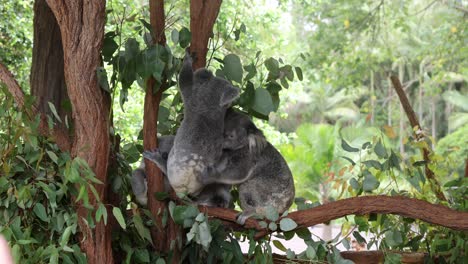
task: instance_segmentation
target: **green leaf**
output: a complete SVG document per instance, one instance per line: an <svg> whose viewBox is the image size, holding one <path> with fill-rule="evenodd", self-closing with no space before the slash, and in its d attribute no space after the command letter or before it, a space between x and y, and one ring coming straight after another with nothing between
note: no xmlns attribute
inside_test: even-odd
<svg viewBox="0 0 468 264"><path fill-rule="evenodd" d="M351 178L349 182L349 183L354 190L358 191L360 189L360 185L358 181L354 178Z"/></svg>
<svg viewBox="0 0 468 264"><path fill-rule="evenodd" d="M169 194L166 192L155 192L154 197L155 195L156 200L161 201L163 201L169 198Z"/></svg>
<svg viewBox="0 0 468 264"><path fill-rule="evenodd" d="M376 160L369 160L361 162L366 165L367 168L372 168L372 167L378 170L382 170L382 164Z"/></svg>
<svg viewBox="0 0 468 264"><path fill-rule="evenodd" d="M205 221L199 225L199 232L200 240L201 244L205 250L206 251L210 250L209 249L210 244L212 240L211 232L208 223Z"/></svg>
<svg viewBox="0 0 468 264"><path fill-rule="evenodd" d="M58 158L56 154L54 152L50 151L47 150L46 152L51 159L55 164L58 164Z"/></svg>
<svg viewBox="0 0 468 264"><path fill-rule="evenodd" d="M390 167L393 167L399 169L397 170L401 170L400 165L400 160L396 154L392 151L391 152L391 156L390 154L389 161Z"/></svg>
<svg viewBox="0 0 468 264"><path fill-rule="evenodd" d="M268 58L264 63L268 71L273 73L277 75L279 72L279 64L277 60L273 58Z"/></svg>
<svg viewBox="0 0 468 264"><path fill-rule="evenodd" d="M173 29L171 33L171 39L175 45L176 44L179 42L179 32L175 29Z"/></svg>
<svg viewBox="0 0 468 264"><path fill-rule="evenodd" d="M303 79L303 75L302 71L300 67L295 67L296 74L299 80L302 81Z"/></svg>
<svg viewBox="0 0 468 264"><path fill-rule="evenodd" d="M108 34L114 32L108 32L110 33L106 33L103 44L102 52L103 58L104 56L104 61L109 62L112 57L112 56L118 48L118 44L115 42L114 38L115 34Z"/></svg>
<svg viewBox="0 0 468 264"><path fill-rule="evenodd" d="M363 191L368 192L370 192L378 188L378 187L380 183L375 176L374 176L370 173L368 173L365 177L363 183Z"/></svg>
<svg viewBox="0 0 468 264"><path fill-rule="evenodd" d="M274 107L271 95L268 91L262 88L257 88L255 91L255 96L254 103L252 107L253 110L265 116L268 116L270 112L274 111Z"/></svg>
<svg viewBox="0 0 468 264"><path fill-rule="evenodd" d="M293 81L294 77L294 73L292 69L292 66L290 65L286 65L282 67L281 66L280 71L283 75L284 74L283 80L284 78L285 76L289 81Z"/></svg>
<svg viewBox="0 0 468 264"><path fill-rule="evenodd" d="M308 259L315 259L316 257L316 251L313 247L309 245L306 250L306 255Z"/></svg>
<svg viewBox="0 0 468 264"><path fill-rule="evenodd" d="M33 211L36 215L40 219L45 222L49 222L50 219L49 219L47 215L46 210L43 204L39 203L36 203L33 209Z"/></svg>
<svg viewBox="0 0 468 264"><path fill-rule="evenodd" d="M185 27L183 27L179 32L179 44L181 48L185 48L190 44L191 38L191 32Z"/></svg>
<svg viewBox="0 0 468 264"><path fill-rule="evenodd" d="M384 159L382 158L387 158L387 156L388 156L386 151L382 143L381 144L381 140L379 140L374 149L374 152L379 156L377 157Z"/></svg>
<svg viewBox="0 0 468 264"><path fill-rule="evenodd" d="M283 231L290 231L296 228L297 226L297 224L292 219L288 218L284 218L280 220L280 229Z"/></svg>
<svg viewBox="0 0 468 264"><path fill-rule="evenodd" d="M256 75L257 71L256 67L255 67L254 63L252 63L243 67L246 72L247 70L247 74L244 79L245 80L249 80L251 79Z"/></svg>
<svg viewBox="0 0 468 264"><path fill-rule="evenodd" d="M273 221L273 222L278 220L279 216L279 214L276 208L270 205L266 207L266 213L265 215L268 220Z"/></svg>
<svg viewBox="0 0 468 264"><path fill-rule="evenodd" d="M69 239L74 228L73 226L68 226L64 231L61 237L60 242L60 246L63 247L68 244Z"/></svg>
<svg viewBox="0 0 468 264"><path fill-rule="evenodd" d="M48 101L48 105L55 118L61 123L62 121L59 115L58 114L56 109L53 103L49 102Z"/></svg>
<svg viewBox="0 0 468 264"><path fill-rule="evenodd" d="M297 229L295 232L298 237L304 240L311 240L311 234L310 230L306 227L302 227L302 228Z"/></svg>
<svg viewBox="0 0 468 264"><path fill-rule="evenodd" d="M284 252L288 251L287 250L285 246L278 240L273 240L273 245L280 250Z"/></svg>
<svg viewBox="0 0 468 264"><path fill-rule="evenodd" d="M367 244L367 243L364 237L362 237L358 231L354 231L353 234L354 238L356 239L358 243L363 243Z"/></svg>
<svg viewBox="0 0 468 264"><path fill-rule="evenodd" d="M153 244L150 233L149 229L144 226L140 215L134 215L133 220L134 223L138 233L140 236L142 238Z"/></svg>
<svg viewBox="0 0 468 264"><path fill-rule="evenodd" d="M354 147L351 147L343 138L342 141L341 145L343 149L344 150L348 152L359 152L359 149Z"/></svg>
<svg viewBox="0 0 468 264"><path fill-rule="evenodd" d="M345 159L350 162L353 166L356 164L353 160L349 158L344 156L340 156L340 157Z"/></svg>
<svg viewBox="0 0 468 264"><path fill-rule="evenodd" d="M125 230L126 228L126 224L124 218L120 209L121 208L115 207L114 207L112 211L114 216L121 227Z"/></svg>
<svg viewBox="0 0 468 264"><path fill-rule="evenodd" d="M96 214L95 218L97 222L99 222L101 218L102 217L103 217L105 225L107 225L107 211L105 206L103 205L105 204L100 203L97 212L96 210Z"/></svg>
<svg viewBox="0 0 468 264"><path fill-rule="evenodd" d="M158 259L155 264L166 264L166 261L162 258L158 258Z"/></svg>
<svg viewBox="0 0 468 264"><path fill-rule="evenodd" d="M268 226L268 230L269 229L272 231L276 231L277 229L277 224L273 222L270 222Z"/></svg>
<svg viewBox="0 0 468 264"><path fill-rule="evenodd" d="M125 46L125 58L127 61L127 62L137 57L140 51L139 47L139 43L133 38L130 38L126 41Z"/></svg>
<svg viewBox="0 0 468 264"><path fill-rule="evenodd" d="M223 71L225 75L229 80L234 81L240 84L242 83L243 70L242 65L240 59L237 55L233 54L226 55L223 61L224 64Z"/></svg>

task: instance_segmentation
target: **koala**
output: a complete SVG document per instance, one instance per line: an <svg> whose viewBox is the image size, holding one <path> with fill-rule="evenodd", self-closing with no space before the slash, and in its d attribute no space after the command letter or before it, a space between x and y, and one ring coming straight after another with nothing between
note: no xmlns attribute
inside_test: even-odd
<svg viewBox="0 0 468 264"><path fill-rule="evenodd" d="M222 184L212 184L204 187L200 194L195 198L195 202L202 205L216 207L222 207L226 208L230 206L232 200L230 193L231 186ZM166 166L169 152L172 149L175 136L171 135L172 136L166 136L158 137L158 150L151 152L146 150L143 154L144 157L154 162L160 168L164 175L164 184L165 186L164 191L169 193L171 187L167 178L167 170ZM131 181L132 189L138 202L142 205L147 205L147 183L145 171L145 163L142 161L139 168L133 171Z"/></svg>
<svg viewBox="0 0 468 264"><path fill-rule="evenodd" d="M243 211L236 219L239 224L244 225L247 218L255 214L265 216L267 207L272 206L277 209L279 213L286 211L292 204L295 194L294 181L290 170L286 162L279 152L266 140L263 134L253 123L247 115L239 113L233 110L229 110L226 115L222 158L218 164L206 167L200 177L200 181L204 184L214 184L212 183L237 185L239 193L240 205Z"/></svg>
<svg viewBox="0 0 468 264"><path fill-rule="evenodd" d="M144 160L142 160L139 167L132 172L131 183L132 189L138 203L142 205L147 205L147 177L145 173L145 165ZM161 153L163 159L167 160L168 154L172 147L174 140L174 136L164 136L158 137L158 147ZM170 189L170 186L167 180L165 178L165 187L164 189L167 193ZM162 170L163 174L166 172Z"/></svg>
<svg viewBox="0 0 468 264"><path fill-rule="evenodd" d="M174 145L169 154L167 162L167 174L170 184L176 192L189 194L196 197L203 189L206 184L203 184L199 181L200 175L207 167L216 165L221 158L222 152L224 125L224 119L226 111L231 104L239 95L239 89L234 87L226 80L214 76L211 72L204 68L199 69L193 73L192 66L192 57L187 53L184 59L182 67L179 76L179 83L182 99L184 103L184 118L174 140Z"/></svg>

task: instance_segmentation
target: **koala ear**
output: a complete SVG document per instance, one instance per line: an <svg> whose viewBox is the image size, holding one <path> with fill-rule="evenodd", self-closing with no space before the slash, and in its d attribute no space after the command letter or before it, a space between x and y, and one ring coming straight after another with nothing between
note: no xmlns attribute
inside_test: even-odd
<svg viewBox="0 0 468 264"><path fill-rule="evenodd" d="M202 83L206 81L207 81L213 77L213 73L205 68L201 68L197 70L196 69L195 74L194 72L196 82Z"/></svg>
<svg viewBox="0 0 468 264"><path fill-rule="evenodd" d="M186 54L184 58L181 70L179 74L179 83L181 88L189 87L192 85L193 81L193 75L192 64L193 60L188 52L186 52Z"/></svg>
<svg viewBox="0 0 468 264"><path fill-rule="evenodd" d="M232 102L238 98L239 94L239 89L232 86L227 86L227 87L223 94L221 95L220 104L221 107L225 107L229 106Z"/></svg>

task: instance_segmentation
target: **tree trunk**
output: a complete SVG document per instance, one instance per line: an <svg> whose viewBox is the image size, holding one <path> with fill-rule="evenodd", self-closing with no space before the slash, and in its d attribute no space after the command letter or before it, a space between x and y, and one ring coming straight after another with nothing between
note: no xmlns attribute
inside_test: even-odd
<svg viewBox="0 0 468 264"><path fill-rule="evenodd" d="M104 36L105 14L105 1L90 1L78 0L70 1L46 0L53 12L59 25L61 34L64 54L64 70L67 89L73 110L72 117L74 121L75 135L72 147L72 157L79 157L86 161L97 177L103 184L94 185L102 202L106 203L107 185L107 170L110 148L109 135L110 95L99 87L97 79L96 70L100 63L100 53ZM89 263L114 263L111 245L111 232L110 225L105 226L102 220L92 230L85 221L89 210L78 204L79 223L82 236L81 243L82 250L86 253ZM95 206L97 202L89 190L90 205Z"/></svg>
<svg viewBox="0 0 468 264"><path fill-rule="evenodd" d="M57 23L54 15L45 1L46 0L36 0L34 4L34 40L31 74L30 78L31 94L36 97L36 105L39 111L44 114L52 115L48 102L52 103L63 122L67 113L63 107L63 103L69 100L66 89L64 70L64 60L61 37L60 29ZM63 126L63 123L58 125Z"/></svg>
<svg viewBox="0 0 468 264"><path fill-rule="evenodd" d="M222 1L220 0L190 0L190 28L192 37L191 42L190 49L191 53L195 53L196 57L193 66L194 70L206 66L206 58L208 50L208 42L209 38L213 35L213 27L219 12Z"/></svg>

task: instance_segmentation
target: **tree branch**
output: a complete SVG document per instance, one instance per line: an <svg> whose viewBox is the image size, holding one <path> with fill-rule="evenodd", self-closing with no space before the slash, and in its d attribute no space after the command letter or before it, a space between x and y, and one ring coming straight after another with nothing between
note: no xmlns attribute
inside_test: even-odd
<svg viewBox="0 0 468 264"><path fill-rule="evenodd" d="M213 27L218 15L222 1L223 0L191 0L190 3L190 29L192 36L190 48L190 52L196 54L196 60L194 61L193 68L196 69L206 66L206 57L208 50L208 39L212 36L213 32Z"/></svg>
<svg viewBox="0 0 468 264"><path fill-rule="evenodd" d="M441 205L430 203L419 199L396 196L364 196L345 199L329 203L309 209L289 213L287 217L292 219L298 224L297 228L310 227L320 223L324 223L336 219L349 215L364 215L373 213L382 214L394 214L409 218L422 220L428 223L446 227L456 230L468 231L468 212L460 212ZM259 231L255 237L258 239L270 233L272 231L261 228L257 220L249 218L244 226L236 225L236 216L238 212L230 209L199 206L200 210L207 213L211 217L219 219L223 221L226 227L230 227L236 230L249 229L255 229Z"/></svg>
<svg viewBox="0 0 468 264"><path fill-rule="evenodd" d="M55 127L50 131L47 123L47 119L45 115L39 111L35 105L31 106L31 110L24 106L24 98L25 96L23 91L16 80L11 72L7 68L7 67L0 63L0 82L4 83L11 94L21 110L25 112L27 116L30 120L34 120L35 114L40 113L40 121L38 131L42 136L52 137L62 151L70 151L71 146L70 139L66 131Z"/></svg>
<svg viewBox="0 0 468 264"><path fill-rule="evenodd" d="M391 76L390 78L397 94L409 120L416 138L419 141L423 140L425 136L419 123L416 115L410 104L408 99L402 87L400 80L395 76ZM431 187L438 199L442 201L447 201L445 196L440 187L440 185L435 177L434 173L432 171L429 167L430 159L429 157L430 151L428 148L424 147L422 150L423 154L423 158L425 162L425 173L427 177L431 183Z"/></svg>

